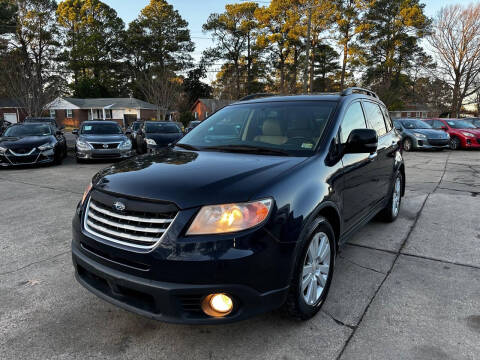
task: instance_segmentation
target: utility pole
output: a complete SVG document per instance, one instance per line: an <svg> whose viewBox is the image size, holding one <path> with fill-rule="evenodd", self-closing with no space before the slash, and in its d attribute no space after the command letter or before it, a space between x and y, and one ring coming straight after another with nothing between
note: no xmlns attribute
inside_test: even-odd
<svg viewBox="0 0 480 360"><path fill-rule="evenodd" d="M304 71L303 88L303 92L308 94L309 90L308 82L309 66L310 55L311 35L312 12L312 10L313 6L314 5L310 2L308 6L308 16L307 31L306 48L305 67Z"/></svg>

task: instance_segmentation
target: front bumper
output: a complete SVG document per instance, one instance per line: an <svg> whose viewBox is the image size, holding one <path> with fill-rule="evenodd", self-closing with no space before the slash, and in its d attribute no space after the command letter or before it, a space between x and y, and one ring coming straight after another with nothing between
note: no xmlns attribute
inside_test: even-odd
<svg viewBox="0 0 480 360"><path fill-rule="evenodd" d="M76 153L77 158L86 160L103 159L101 160L114 159L123 159L128 158L134 155L134 151L130 150L110 149L103 150L103 149L79 150L77 148Z"/></svg>
<svg viewBox="0 0 480 360"><path fill-rule="evenodd" d="M480 149L480 137L478 138L468 137L464 137L466 138L462 139L461 144L462 147L468 149Z"/></svg>
<svg viewBox="0 0 480 360"><path fill-rule="evenodd" d="M414 148L419 149L445 149L449 148L449 138L443 139L423 139L413 138Z"/></svg>
<svg viewBox="0 0 480 360"><path fill-rule="evenodd" d="M41 151L37 150L28 155L15 155L8 151L4 154L0 154L0 167L8 167L40 164L53 163L55 160L55 154L53 149L49 149L51 150Z"/></svg>
<svg viewBox="0 0 480 360"><path fill-rule="evenodd" d="M285 301L289 287L272 291L261 293L250 287L242 285L228 284L195 285L189 284L154 281L119 271L98 262L87 256L88 250L73 243L72 248L72 257L75 270L75 275L80 284L99 297L111 303L124 309L152 319L175 323L196 324L214 324L234 322L280 307ZM228 316L221 318L210 317L204 314L201 309L201 302L206 295L219 292L229 294L234 300L234 310Z"/></svg>

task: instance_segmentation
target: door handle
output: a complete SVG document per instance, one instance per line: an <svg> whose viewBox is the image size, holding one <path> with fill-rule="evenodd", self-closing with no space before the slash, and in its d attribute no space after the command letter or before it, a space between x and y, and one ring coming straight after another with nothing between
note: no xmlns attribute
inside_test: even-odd
<svg viewBox="0 0 480 360"><path fill-rule="evenodd" d="M378 153L376 152L374 153L373 153L368 156L368 160L371 161L375 160L377 157Z"/></svg>

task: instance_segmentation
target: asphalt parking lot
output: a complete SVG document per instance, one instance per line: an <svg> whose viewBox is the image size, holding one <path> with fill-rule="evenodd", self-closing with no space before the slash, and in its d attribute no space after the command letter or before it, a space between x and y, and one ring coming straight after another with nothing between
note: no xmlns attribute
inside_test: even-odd
<svg viewBox="0 0 480 360"><path fill-rule="evenodd" d="M71 221L76 205L92 175L107 164L77 164L69 157L62 166L0 171L0 359L19 359L121 358L130 359L230 359L480 359L480 152L467 151L407 153L407 189L399 219L394 224L371 223L355 236L339 255L331 292L321 312L309 322L295 322L276 312L235 324L216 326L187 326L166 324L143 318L112 306L83 289L74 279L70 253Z"/></svg>

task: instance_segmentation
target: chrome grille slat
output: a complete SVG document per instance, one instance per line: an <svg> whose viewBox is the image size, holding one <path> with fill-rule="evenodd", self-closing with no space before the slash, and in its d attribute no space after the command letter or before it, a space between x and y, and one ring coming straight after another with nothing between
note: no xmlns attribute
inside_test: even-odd
<svg viewBox="0 0 480 360"><path fill-rule="evenodd" d="M139 222L152 223L161 224L166 223L170 223L174 220L172 219L162 219L148 218L144 218L133 216L119 214L100 207L99 207L92 203L90 203L90 207L98 212L100 212L112 217L115 217L120 219Z"/></svg>
<svg viewBox="0 0 480 360"><path fill-rule="evenodd" d="M124 238L125 239L129 239L143 242L148 243L154 243L159 239L153 237L151 238L140 236L131 235L126 233L122 233L110 230L106 228L96 224L89 220L87 220L87 224L97 230L108 234Z"/></svg>
<svg viewBox="0 0 480 360"><path fill-rule="evenodd" d="M121 224L122 228L134 231L142 232L155 233L157 234L162 233L166 230L165 229L157 228L144 228L126 224ZM116 223L102 218L92 213L89 213L89 218L92 218L98 221L111 226L118 227L120 223Z"/></svg>
<svg viewBox="0 0 480 360"><path fill-rule="evenodd" d="M151 212L133 211L125 210L124 213L118 213L112 210L108 210L103 202L90 198L86 206L83 224L85 231L103 239L119 244L147 250L155 247L166 233L176 217L176 212L157 213Z"/></svg>

